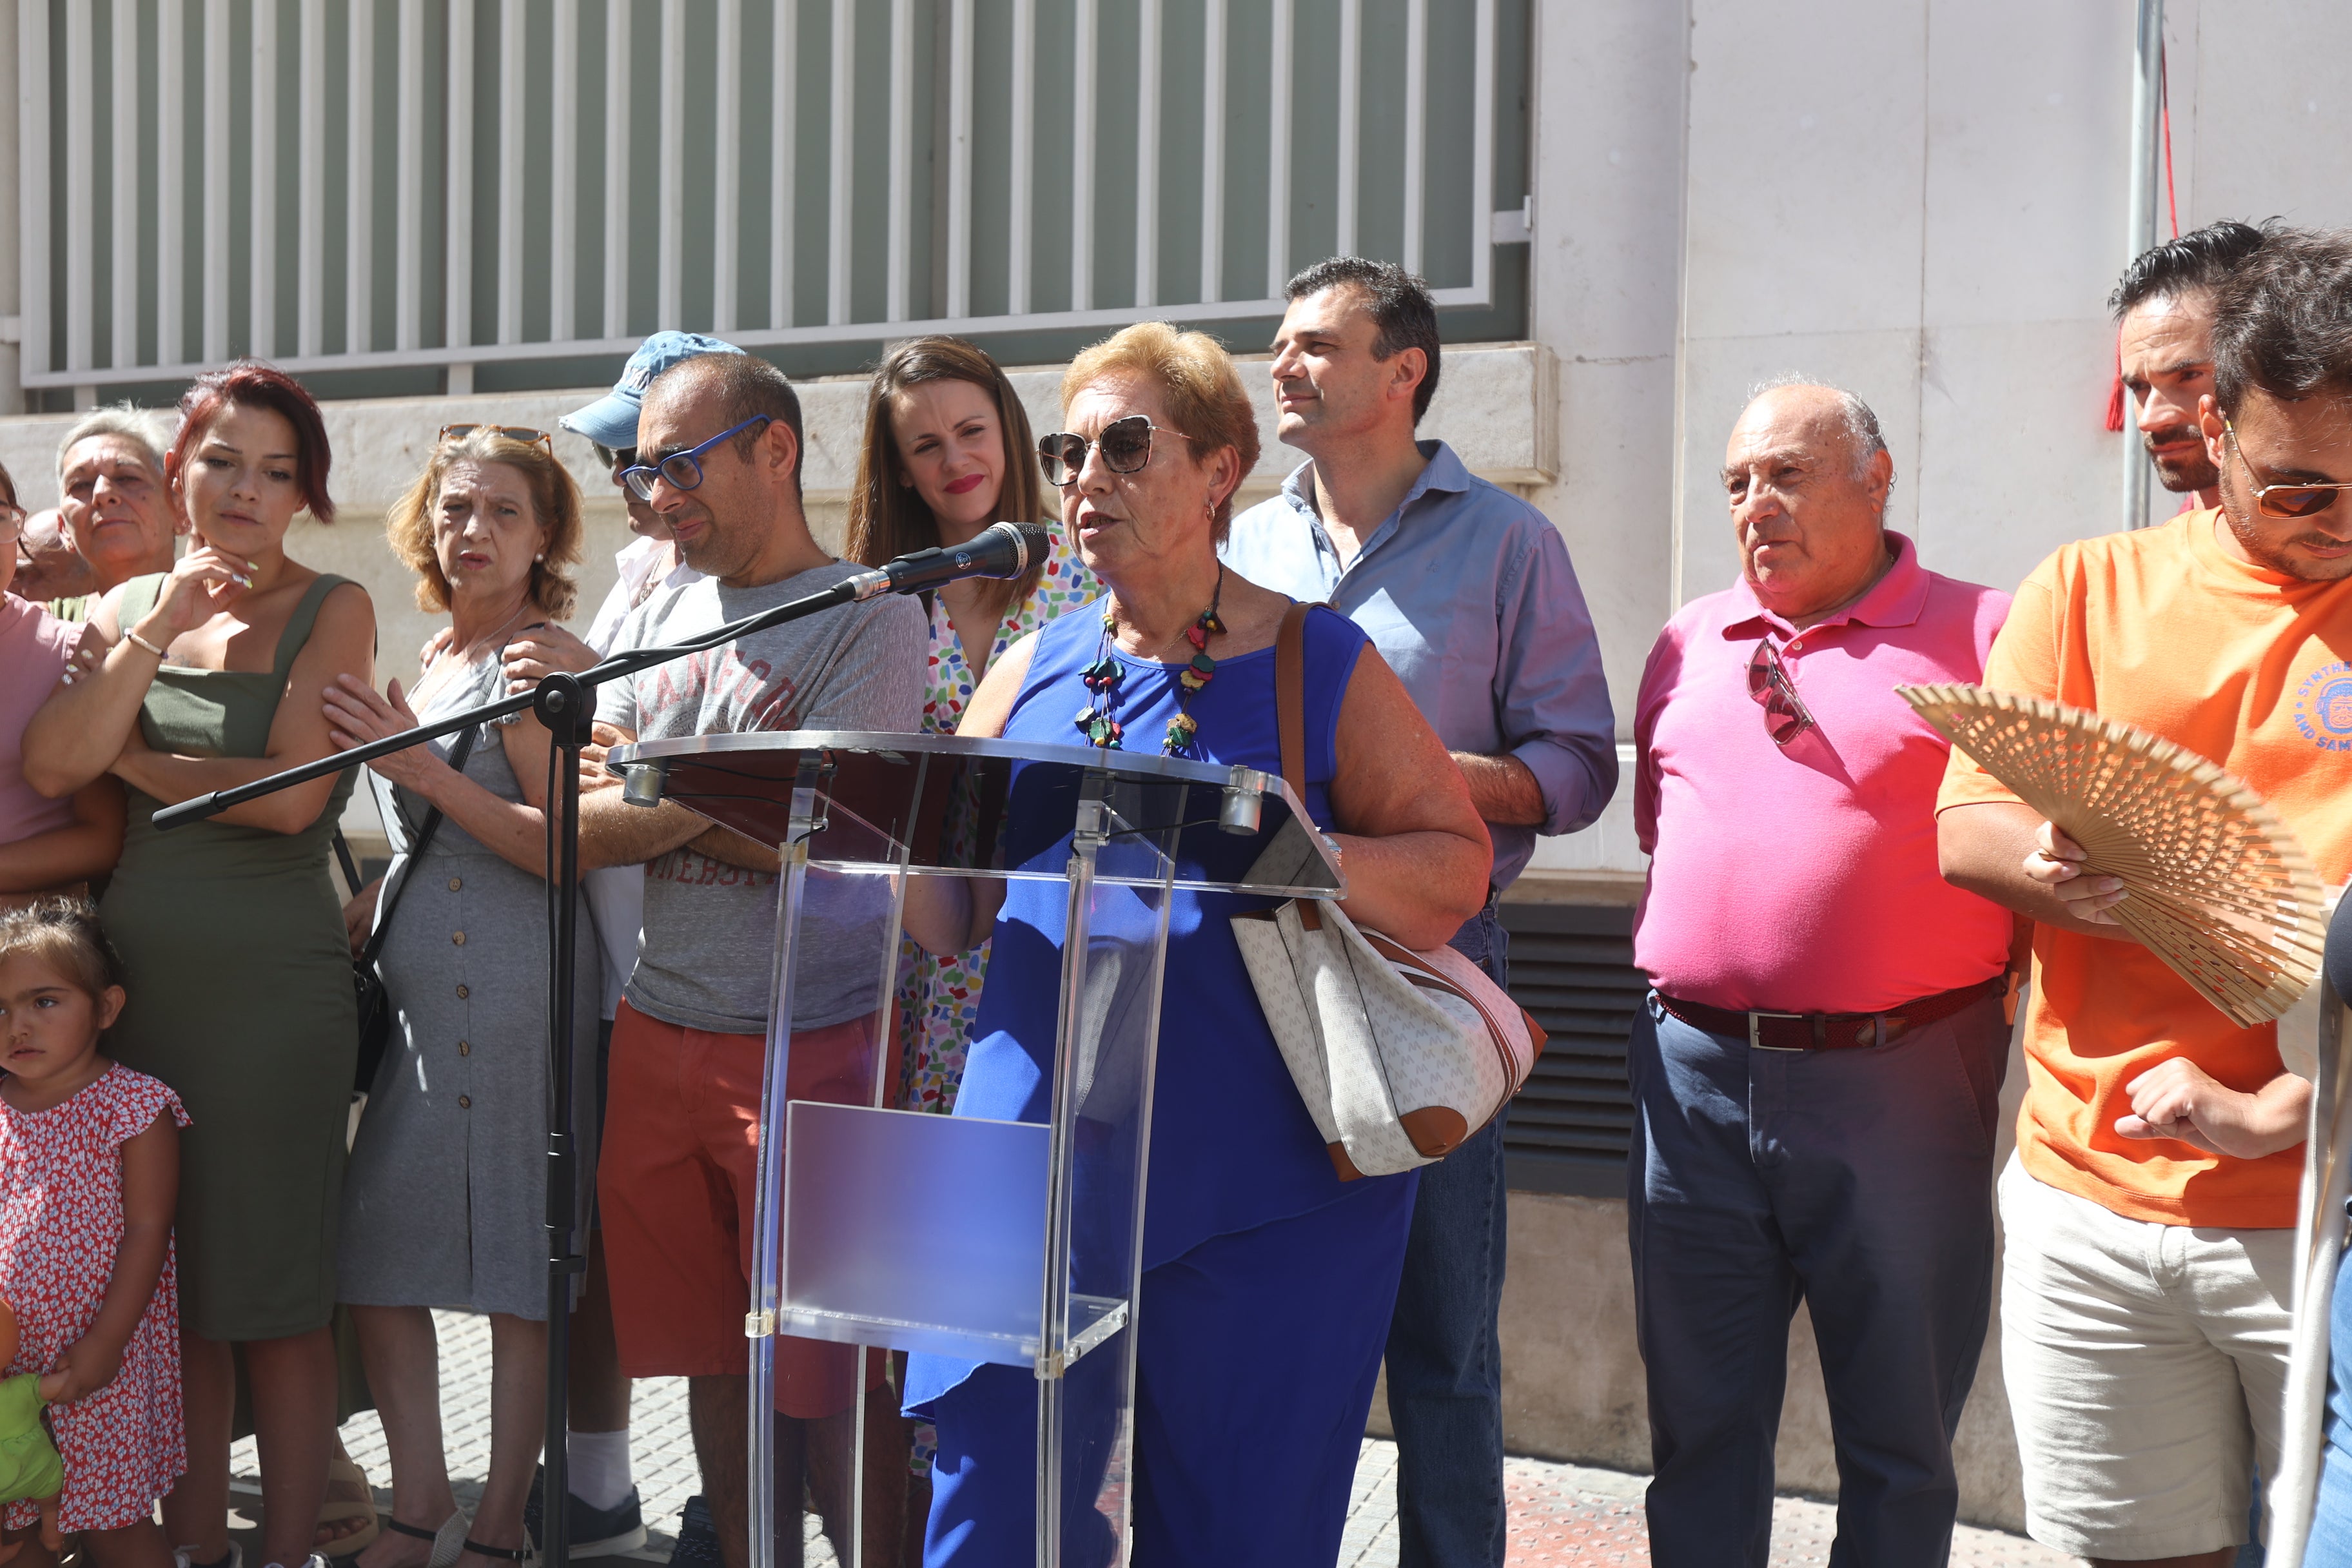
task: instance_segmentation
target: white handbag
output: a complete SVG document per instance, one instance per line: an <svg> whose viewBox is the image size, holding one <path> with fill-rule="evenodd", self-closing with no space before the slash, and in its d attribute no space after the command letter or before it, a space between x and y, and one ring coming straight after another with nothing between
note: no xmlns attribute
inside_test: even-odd
<svg viewBox="0 0 2352 1568"><path fill-rule="evenodd" d="M1417 952L1380 933L1360 930L1333 901L1300 900L1234 917L1232 929L1278 1047L1341 1179L1395 1173L1433 1163L1492 1121L1527 1079L1545 1043L1545 1031L1472 961L1449 947ZM1277 723L1285 779L1304 802L1303 629L1307 605L1294 605L1285 617L1276 642Z"/></svg>

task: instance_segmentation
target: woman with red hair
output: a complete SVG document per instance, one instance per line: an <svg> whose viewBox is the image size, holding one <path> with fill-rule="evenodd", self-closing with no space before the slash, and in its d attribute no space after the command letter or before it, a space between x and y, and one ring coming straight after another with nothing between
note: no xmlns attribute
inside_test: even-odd
<svg viewBox="0 0 2352 1568"><path fill-rule="evenodd" d="M331 836L353 782L348 772L268 796L168 834L152 826L159 807L243 784L335 752L322 696L340 675L370 681L376 623L364 589L290 560L285 537L299 514L331 522L329 441L315 402L296 381L270 366L247 361L201 376L184 395L164 478L196 545L167 574L132 579L109 593L84 633L83 655L26 731L25 776L53 797L110 772L127 786L130 806L124 851L100 910L139 998L110 1033L110 1054L172 1086L194 1119L183 1140L177 1223L188 1471L163 1502L164 1523L184 1563L236 1566L226 1532L235 1347L242 1346L262 1461L265 1563L296 1568L310 1561L337 1407L334 1258L357 1027L348 947L329 861Z"/></svg>

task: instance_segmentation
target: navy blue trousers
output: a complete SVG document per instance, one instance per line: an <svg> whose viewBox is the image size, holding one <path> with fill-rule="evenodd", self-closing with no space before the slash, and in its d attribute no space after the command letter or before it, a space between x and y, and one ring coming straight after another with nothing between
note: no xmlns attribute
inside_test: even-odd
<svg viewBox="0 0 2352 1568"><path fill-rule="evenodd" d="M1801 1300L1810 1306L1826 1386L1841 1486L1832 1568L1917 1568L1947 1562L1958 1497L1949 1446L1981 1352L1992 1298L1994 1134L2009 1037L1996 997L1876 1047L1797 1053L1750 1048L1743 1037L1711 1035L1666 1014L1653 996L1634 1023L1628 1055L1636 1124L1629 1164L1629 1222L1641 1350L1645 1362L1654 1474L1646 1497L1652 1561L1661 1568L1766 1568L1790 1323Z"/></svg>
<svg viewBox="0 0 2352 1568"><path fill-rule="evenodd" d="M1342 1199L1306 1214L1209 1240L1143 1274L1135 1405L1132 1568L1327 1568L1336 1561L1404 1247L1417 1173L1360 1181ZM940 1436L924 1559L926 1568L1026 1568L1035 1561L1037 1380L1028 1368L983 1364L930 1405ZM1097 1568L1111 1561L1116 1542L1090 1505L1117 1424L1106 1376L1122 1346L1116 1339L1078 1363L1065 1392L1065 1453L1076 1442L1097 1461L1069 1489L1063 1560L1071 1568Z"/></svg>
<svg viewBox="0 0 2352 1568"><path fill-rule="evenodd" d="M1507 1196L1503 1142L1507 1111L1437 1163L1423 1168L1397 1303L1385 1350L1387 1403L1399 1449L1397 1491L1400 1568L1503 1568L1507 1542L1498 1318L1507 1255ZM1482 966L1498 984L1507 984L1507 936L1490 902L1450 943Z"/></svg>

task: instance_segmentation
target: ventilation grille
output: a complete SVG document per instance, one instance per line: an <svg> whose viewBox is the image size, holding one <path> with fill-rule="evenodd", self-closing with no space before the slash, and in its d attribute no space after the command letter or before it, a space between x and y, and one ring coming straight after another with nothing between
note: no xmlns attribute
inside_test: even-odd
<svg viewBox="0 0 2352 1568"><path fill-rule="evenodd" d="M1511 1105L1505 1138L1508 1185L1514 1190L1622 1198L1633 1112L1626 1074L1627 1042L1633 1020L1647 991L1647 981L1633 963L1632 908L1507 902L1499 910L1509 938L1510 992L1550 1036L1528 1082Z"/></svg>

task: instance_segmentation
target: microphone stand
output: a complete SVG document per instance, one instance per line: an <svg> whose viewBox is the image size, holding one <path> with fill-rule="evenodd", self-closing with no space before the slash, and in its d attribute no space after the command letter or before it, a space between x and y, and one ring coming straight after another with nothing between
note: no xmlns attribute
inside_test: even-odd
<svg viewBox="0 0 2352 1568"><path fill-rule="evenodd" d="M577 928L580 767L582 749L591 742L598 687L639 670L726 645L751 634L896 589L897 580L879 568L679 643L633 649L610 657L584 672L547 675L534 688L257 781L162 808L152 818L158 830L166 830L465 729L529 710L547 727L562 758L557 798L548 803L559 816L559 863L549 869L559 884L550 914L551 961L548 1045L552 1100L547 1152L548 1357L541 1554L545 1563L563 1568L568 1555L568 1361L571 1278L584 1271L585 1260L574 1248L575 1134L572 1121L573 943Z"/></svg>

